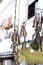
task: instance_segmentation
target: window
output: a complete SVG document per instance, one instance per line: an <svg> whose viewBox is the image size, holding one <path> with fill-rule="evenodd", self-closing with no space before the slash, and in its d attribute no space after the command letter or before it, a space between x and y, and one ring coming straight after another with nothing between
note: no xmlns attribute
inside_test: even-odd
<svg viewBox="0 0 43 65"><path fill-rule="evenodd" d="M28 19L32 17L33 15L34 17L35 12L39 12L34 9L37 7L38 7L38 0L35 0L35 1L31 3L28 7Z"/></svg>
<svg viewBox="0 0 43 65"><path fill-rule="evenodd" d="M43 24L43 10L41 13L41 21Z"/></svg>
<svg viewBox="0 0 43 65"><path fill-rule="evenodd" d="M35 0L33 3L28 6L28 19L32 17L33 15L34 17L35 9Z"/></svg>
<svg viewBox="0 0 43 65"><path fill-rule="evenodd" d="M38 0L35 0L35 2L38 2Z"/></svg>
<svg viewBox="0 0 43 65"><path fill-rule="evenodd" d="M38 7L39 9L38 5L38 2L35 2L35 14L38 14L39 12Z"/></svg>

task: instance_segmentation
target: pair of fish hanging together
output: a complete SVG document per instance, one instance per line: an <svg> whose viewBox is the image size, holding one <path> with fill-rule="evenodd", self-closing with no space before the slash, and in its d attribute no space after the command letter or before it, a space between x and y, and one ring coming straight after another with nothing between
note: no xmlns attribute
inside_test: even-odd
<svg viewBox="0 0 43 65"><path fill-rule="evenodd" d="M36 30L37 27L40 28L40 32L41 30L43 21L42 23L42 20L40 20L40 16L38 14L38 18L36 15L33 23L33 26Z"/></svg>

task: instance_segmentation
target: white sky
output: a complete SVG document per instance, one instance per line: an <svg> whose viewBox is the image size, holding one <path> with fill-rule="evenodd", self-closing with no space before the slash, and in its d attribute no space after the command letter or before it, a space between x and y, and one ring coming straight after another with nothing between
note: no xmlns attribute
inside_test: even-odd
<svg viewBox="0 0 43 65"><path fill-rule="evenodd" d="M9 18L12 15L12 21L14 23L14 12L15 12L15 6L14 5L15 4L15 0L3 0L2 3L0 4L0 26L3 20L3 19ZM5 35L6 31L3 29L3 31L0 29L0 38L2 38L2 42L0 42L0 53L2 53L2 52L12 51L12 49L10 49L11 43L12 43L11 39L7 39L6 40L4 38L6 36L6 34ZM27 3L26 2L27 2L27 0L24 1L24 0L20 0L20 14L19 15L20 15L20 21L19 22L21 23L19 24L21 26L22 23L21 22L23 22L23 21L27 20L27 11L28 9L27 9L28 7L27 7ZM31 40L32 39L32 34L34 33L34 29L32 28L32 25L33 25L33 20L34 20L34 17L28 21L32 23L26 25L27 37L26 37L26 40ZM19 17L18 17L18 7L19 7L19 4L17 8L17 14L16 14L17 19L16 19L16 25ZM13 31L13 29L11 29L8 31L9 32ZM43 5L43 2L41 2L41 4L40 5ZM39 6L41 8L42 6L41 7ZM42 0L41 0L42 1ZM9 5L9 6L8 6ZM8 6L8 7L7 6ZM4 11L3 11L4 10ZM21 27L20 27L21 28Z"/></svg>

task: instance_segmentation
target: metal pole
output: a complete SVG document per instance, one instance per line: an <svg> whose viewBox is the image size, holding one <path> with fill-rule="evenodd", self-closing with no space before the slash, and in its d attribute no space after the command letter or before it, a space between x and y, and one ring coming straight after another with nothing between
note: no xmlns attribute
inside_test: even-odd
<svg viewBox="0 0 43 65"><path fill-rule="evenodd" d="M19 23L20 11L20 0L15 0L15 13L14 20L15 18L14 25L14 34L15 32L15 28L16 16L16 11L17 5L17 1L19 1L18 6L19 4L18 13L18 21L17 32L17 41L14 43L19 44ZM17 51L15 48L14 53L16 50L16 57L15 55L16 61L16 65L18 65L18 46L15 47L16 48L17 47Z"/></svg>
<svg viewBox="0 0 43 65"><path fill-rule="evenodd" d="M16 53L16 49L15 45L16 43L13 37L13 42L12 41L13 45L13 49L14 61L14 65L16 62L15 57ZM14 19L14 31L13 35L14 37L15 32L15 28L16 16L16 12L17 4L17 0L15 0L15 8Z"/></svg>
<svg viewBox="0 0 43 65"><path fill-rule="evenodd" d="M19 24L20 12L20 0L18 0L18 6L19 4L18 11L18 24L17 28L18 32L17 37L17 44L19 44ZM17 65L18 65L18 45L17 47Z"/></svg>
<svg viewBox="0 0 43 65"><path fill-rule="evenodd" d="M15 0L15 11L14 16L15 14L14 19L14 34L15 32L15 28L16 16L16 12L17 4L17 0Z"/></svg>

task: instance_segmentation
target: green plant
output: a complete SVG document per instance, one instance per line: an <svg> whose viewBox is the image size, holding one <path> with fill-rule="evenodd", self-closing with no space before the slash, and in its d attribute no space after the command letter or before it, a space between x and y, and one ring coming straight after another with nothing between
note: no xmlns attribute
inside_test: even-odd
<svg viewBox="0 0 43 65"><path fill-rule="evenodd" d="M37 51L38 51L39 47L37 41L35 40L33 40L30 45L31 48Z"/></svg>

